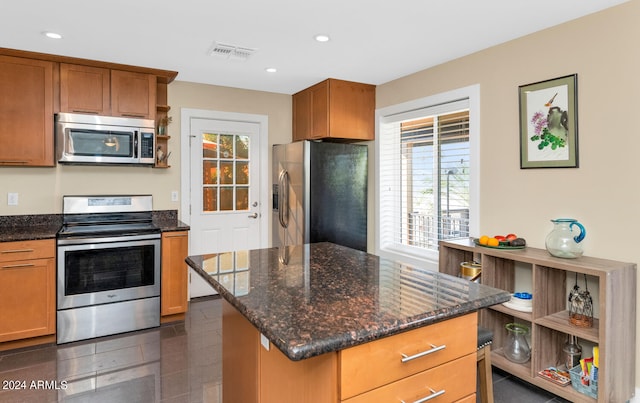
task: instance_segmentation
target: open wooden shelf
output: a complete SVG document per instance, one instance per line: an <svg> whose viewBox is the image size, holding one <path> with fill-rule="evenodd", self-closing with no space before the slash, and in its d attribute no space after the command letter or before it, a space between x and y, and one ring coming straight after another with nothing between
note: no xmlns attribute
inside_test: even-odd
<svg viewBox="0 0 640 403"><path fill-rule="evenodd" d="M575 390L571 385L559 386L539 376L538 372L551 366L564 366L562 347L569 335L577 336L579 340L599 346L600 360L597 402L626 402L633 396L635 388L636 292L636 264L583 256L577 259L564 259L553 257L545 250L529 247L517 250L496 249L477 246L470 240L440 241L439 272L459 276L461 262L476 261L482 264L481 283L510 292L526 290L516 290L516 267L530 277L531 291L533 298L532 312L521 312L501 305L496 305L482 311L480 315L481 326L491 329L494 334L491 359L494 366L563 398L575 402L593 402L597 400ZM589 289L595 300L593 326L586 328L573 325L569 321L567 285L573 284L576 274L587 276L598 285L596 290ZM530 329L531 359L525 364L517 364L508 360L501 351L508 333L503 326L511 322L525 323ZM583 350L583 358L591 357L591 352Z"/></svg>

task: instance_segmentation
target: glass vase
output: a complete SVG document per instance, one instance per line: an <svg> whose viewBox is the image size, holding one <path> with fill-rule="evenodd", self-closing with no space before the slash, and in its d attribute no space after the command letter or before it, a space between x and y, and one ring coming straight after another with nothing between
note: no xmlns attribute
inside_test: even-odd
<svg viewBox="0 0 640 403"><path fill-rule="evenodd" d="M526 339L529 329L527 326L515 323L510 323L505 325L505 327L508 333L504 345L504 354L507 359L515 363L525 363L530 360L531 351L528 343Z"/></svg>

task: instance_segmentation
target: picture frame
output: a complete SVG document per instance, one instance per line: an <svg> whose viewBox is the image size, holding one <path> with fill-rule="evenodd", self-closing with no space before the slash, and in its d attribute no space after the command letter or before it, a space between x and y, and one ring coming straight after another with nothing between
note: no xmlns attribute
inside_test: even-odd
<svg viewBox="0 0 640 403"><path fill-rule="evenodd" d="M573 74L557 78L519 86L520 134L520 169L537 168L579 168L578 146L577 74Z"/></svg>

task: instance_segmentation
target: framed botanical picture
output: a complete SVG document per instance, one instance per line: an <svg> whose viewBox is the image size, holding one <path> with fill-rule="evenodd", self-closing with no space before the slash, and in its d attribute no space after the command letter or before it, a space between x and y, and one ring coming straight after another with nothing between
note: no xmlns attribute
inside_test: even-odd
<svg viewBox="0 0 640 403"><path fill-rule="evenodd" d="M532 168L578 168L577 85L577 75L575 74L545 81L519 86L520 128L520 161L521 169Z"/></svg>

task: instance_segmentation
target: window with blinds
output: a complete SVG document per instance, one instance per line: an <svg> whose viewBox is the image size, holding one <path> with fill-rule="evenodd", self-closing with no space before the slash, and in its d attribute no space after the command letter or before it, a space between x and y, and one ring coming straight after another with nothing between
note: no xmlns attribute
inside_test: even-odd
<svg viewBox="0 0 640 403"><path fill-rule="evenodd" d="M468 99L461 99L384 117L380 121L379 133L380 149L380 206L379 210L381 247L417 248L436 251L438 247L438 241L444 239L467 238L470 233L470 188L471 176L470 115Z"/></svg>

